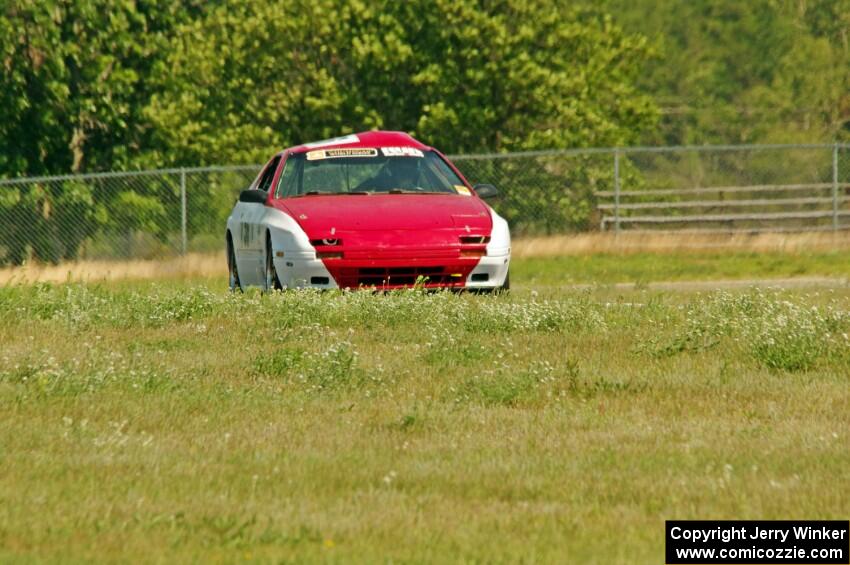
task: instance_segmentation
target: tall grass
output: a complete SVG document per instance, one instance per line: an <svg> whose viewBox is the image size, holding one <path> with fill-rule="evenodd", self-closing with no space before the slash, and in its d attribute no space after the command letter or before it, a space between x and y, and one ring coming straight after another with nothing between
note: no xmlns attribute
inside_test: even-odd
<svg viewBox="0 0 850 565"><path fill-rule="evenodd" d="M850 342L847 335L850 330L850 313L832 304L821 306L807 306L781 298L775 293L756 289L744 294L721 292L702 297L688 304L683 315L661 325L667 336L659 338L657 334L647 336L645 343L638 348L659 355L671 355L683 352L701 352L718 349L724 354L747 358L769 368L792 372L809 370L819 364L846 364L850 359Z"/></svg>
<svg viewBox="0 0 850 565"><path fill-rule="evenodd" d="M759 290L676 295L649 292L567 291L481 296L421 292L298 292L234 295L199 284L41 284L0 287L0 561L426 561L659 562L663 557L663 521L674 518L844 518L849 494L847 432L850 427L850 318L847 293L809 294Z"/></svg>

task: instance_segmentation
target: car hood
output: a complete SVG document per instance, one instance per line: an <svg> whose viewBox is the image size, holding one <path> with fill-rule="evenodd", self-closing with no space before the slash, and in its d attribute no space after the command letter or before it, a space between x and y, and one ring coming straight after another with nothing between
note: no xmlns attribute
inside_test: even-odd
<svg viewBox="0 0 850 565"><path fill-rule="evenodd" d="M492 222L488 207L478 197L450 194L369 194L365 195L315 195L286 199L276 203L295 219L310 238L342 237L343 233L362 232L385 232L445 230L454 233L490 233Z"/></svg>

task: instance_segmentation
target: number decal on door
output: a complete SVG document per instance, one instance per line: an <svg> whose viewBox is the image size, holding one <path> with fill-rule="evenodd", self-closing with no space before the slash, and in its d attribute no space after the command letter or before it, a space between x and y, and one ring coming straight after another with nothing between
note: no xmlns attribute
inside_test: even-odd
<svg viewBox="0 0 850 565"><path fill-rule="evenodd" d="M242 246L246 249L250 247L251 237L251 225L248 223L243 221L240 225L240 234L242 242Z"/></svg>

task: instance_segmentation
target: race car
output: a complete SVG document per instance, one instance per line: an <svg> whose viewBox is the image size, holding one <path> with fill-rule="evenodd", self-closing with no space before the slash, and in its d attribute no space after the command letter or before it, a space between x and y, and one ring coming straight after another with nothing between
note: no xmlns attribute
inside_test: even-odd
<svg viewBox="0 0 850 565"><path fill-rule="evenodd" d="M498 195L497 188L486 183L472 187L456 167L440 152L401 132L372 131L294 146L273 156L247 190L243 190L227 221L225 237L230 290L258 287L265 291L296 288L343 289L367 288L385 290L409 287L492 290L509 288L510 238L508 223L483 201Z"/></svg>

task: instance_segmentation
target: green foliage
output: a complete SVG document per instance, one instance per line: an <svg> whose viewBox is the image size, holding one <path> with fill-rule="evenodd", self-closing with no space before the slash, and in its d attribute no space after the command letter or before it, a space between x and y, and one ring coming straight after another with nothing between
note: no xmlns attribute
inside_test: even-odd
<svg viewBox="0 0 850 565"><path fill-rule="evenodd" d="M166 211L161 201L157 197L143 195L133 191L122 191L113 199L110 217L112 229L117 231L124 230L140 230L154 234L160 233L165 222Z"/></svg>
<svg viewBox="0 0 850 565"><path fill-rule="evenodd" d="M509 222L513 235L562 233L566 231L584 231L595 228L598 224L595 191L613 190L613 163L610 155L591 155L571 156L558 155L550 157L513 157L509 159L459 159L456 164L473 185L479 181L496 183L504 198L493 202L494 208Z"/></svg>
<svg viewBox="0 0 850 565"><path fill-rule="evenodd" d="M450 153L520 149L624 145L642 141L676 142L817 140L846 135L850 66L849 0L822 0L793 4L768 0L658 3L652 0L568 3L563 0L516 0L486 5L474 0L450 0L372 3L337 0L296 1L280 6L245 0L225 3L95 0L30 2L11 0L0 13L0 177L155 165L254 162L291 143L362 129L381 128L409 130ZM654 128L660 105L663 128Z"/></svg>
<svg viewBox="0 0 850 565"><path fill-rule="evenodd" d="M515 0L493 3L474 0L421 0L371 3L345 0L300 0L279 5L246 0L232 2L99 0L25 2L9 0L0 12L0 177L151 167L261 162L281 146L371 128L406 130L449 153L662 143L817 142L848 139L850 128L850 0L817 0L795 3L725 0L706 2ZM179 202L175 181L157 185L141 179L120 193L64 184L0 189L1 262L19 264L30 258L52 262L79 257L87 247L109 255L160 251L178 226L177 214L162 215ZM611 163L590 156L568 160L462 162L471 180L497 180L509 198L497 206L519 234L593 229L599 222L594 193L611 189ZM744 169L758 175L828 177L828 160L801 154L777 164L774 154L742 161L731 155L724 163L657 162L642 180L636 164L622 161L623 182L633 188L644 182L674 186L691 172L713 167L730 176ZM223 190L212 181L194 190L188 228L195 249L209 249L233 199L229 186L242 186L244 179L234 176ZM102 241L105 227L114 234L120 223L123 230L115 251Z"/></svg>
<svg viewBox="0 0 850 565"><path fill-rule="evenodd" d="M643 36L624 33L610 17L595 9L577 9L560 0L515 0L485 7L475 0L368 3L330 0L290 2L282 6L250 1L220 3L83 0L71 3L50 0L37 6L15 0L0 13L0 57L7 70L0 77L0 177L142 167L260 162L283 146L352 131L377 128L406 130L449 152L630 144L655 122L654 104L635 85L650 51ZM177 218L165 218L164 211L177 204L175 187L151 186L142 178L124 191L81 194L78 186L67 197L56 187L2 199L4 217L6 241L16 242L1 259L18 265L29 257L50 261L77 257L86 240L101 227L122 235L118 255L156 247L153 241L137 241L137 231L162 242ZM211 233L210 224L221 225L231 202L228 191L209 184L194 191L189 233ZM546 223L582 227L589 225L588 186L580 173L570 179L579 187ZM59 240L67 221L46 214L68 204L75 220L72 237ZM545 171L540 190L563 183L563 171Z"/></svg>
<svg viewBox="0 0 850 565"><path fill-rule="evenodd" d="M147 143L149 124L143 120L142 112L151 92L150 74L155 61L164 54L165 40L175 24L191 15L194 1L174 2L160 0L132 1L79 0L74 2L51 0L35 3L19 0L10 0L0 11L0 58L5 68L0 75L0 176L13 176L124 168L139 161L138 153Z"/></svg>
<svg viewBox="0 0 850 565"><path fill-rule="evenodd" d="M150 144L151 126L142 113L155 85L150 79L155 62L166 53L167 40L177 23L198 14L194 0L179 2L148 0L144 2L92 0L31 2L12 0L0 8L0 110L0 177L8 177L130 168L148 163L143 153ZM4 241L10 242L1 261L19 264L30 256L45 262L76 258L85 239L109 221L108 214L117 204L112 193L95 193L80 183L57 183L50 186L36 186L26 190L13 210L6 207L7 197L1 205ZM127 215L146 214L150 218L151 203L144 203L141 209L127 208ZM3 186L3 192L16 190Z"/></svg>
<svg viewBox="0 0 850 565"><path fill-rule="evenodd" d="M610 18L592 10L577 10L551 0L515 0L485 9L473 1L400 2L376 4L325 0L276 6L247 2L212 8L204 17L182 27L154 78L162 87L146 110L163 151L156 158L205 163L259 161L277 148L308 139L371 128L406 130L449 152L625 144L636 141L639 131L651 126L655 115L651 101L633 86L649 51L643 38L623 33Z"/></svg>
<svg viewBox="0 0 850 565"><path fill-rule="evenodd" d="M4 187L0 199L0 233L5 249L0 254L0 263L10 262L18 265L29 255L46 262L57 262L62 259L72 259L76 257L82 242L106 222L106 211L102 204L96 202L92 185L77 181L66 181L59 183L32 184Z"/></svg>
<svg viewBox="0 0 850 565"><path fill-rule="evenodd" d="M62 237L62 259L74 259L84 240L107 222L108 214L104 204L96 200L92 185L74 180L65 182L58 188L55 198L55 216L56 230Z"/></svg>
<svg viewBox="0 0 850 565"><path fill-rule="evenodd" d="M797 2L714 0L710 2L669 2L660 4L653 0L608 0L602 4L628 30L637 30L649 36L662 56L649 63L640 83L652 93L662 112L661 126L654 135L646 136L646 142L663 144L698 143L820 142L836 139L848 139L850 132L848 109L850 105L850 18L850 3L846 0L820 0Z"/></svg>

